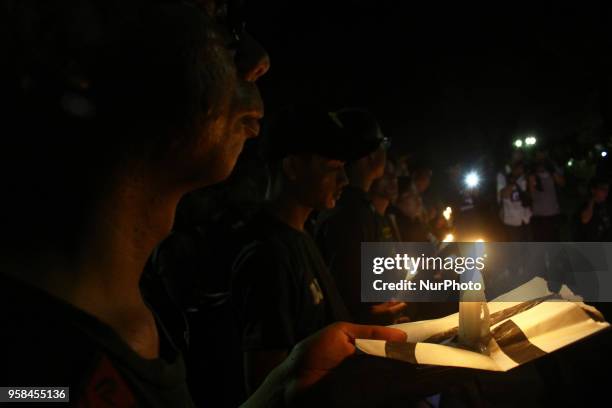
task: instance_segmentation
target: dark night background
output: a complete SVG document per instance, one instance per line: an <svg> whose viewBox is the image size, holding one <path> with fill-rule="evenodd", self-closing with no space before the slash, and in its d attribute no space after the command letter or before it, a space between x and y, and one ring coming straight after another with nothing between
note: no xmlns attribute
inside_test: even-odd
<svg viewBox="0 0 612 408"><path fill-rule="evenodd" d="M612 50L609 8L605 3L565 2L427 2L342 0L322 2L292 2L275 0L250 2L247 29L268 49L273 67L260 83L269 113L296 101L304 100L334 107L346 105L368 107L377 115L386 134L391 136L396 150L414 152L435 166L446 165L455 160L467 160L484 155L500 160L510 151L512 138L535 134L540 145L544 142L557 149L559 158L586 156L596 143L606 144L610 136L608 102L611 82Z"/></svg>

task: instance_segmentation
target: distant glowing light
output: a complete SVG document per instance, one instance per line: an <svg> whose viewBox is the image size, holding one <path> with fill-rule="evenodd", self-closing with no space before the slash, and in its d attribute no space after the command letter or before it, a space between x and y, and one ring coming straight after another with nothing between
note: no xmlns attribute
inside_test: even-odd
<svg viewBox="0 0 612 408"><path fill-rule="evenodd" d="M608 155L607 151L602 151L601 153L601 157L607 157L607 153Z"/></svg>
<svg viewBox="0 0 612 408"><path fill-rule="evenodd" d="M478 238L473 242L482 243L486 241L482 238Z"/></svg>
<svg viewBox="0 0 612 408"><path fill-rule="evenodd" d="M443 216L445 219L445 220L449 221L452 214L452 208L450 207L446 207L446 208L443 212Z"/></svg>
<svg viewBox="0 0 612 408"><path fill-rule="evenodd" d="M574 163L574 160L573 159L569 159L567 163L568 168L569 167L572 167Z"/></svg>
<svg viewBox="0 0 612 408"><path fill-rule="evenodd" d="M474 171L468 173L465 177L465 183L468 188L473 188L477 187L480 183L480 176Z"/></svg>
<svg viewBox="0 0 612 408"><path fill-rule="evenodd" d="M516 141L515 139L514 145L515 147L520 148L523 146L523 141L521 139L517 139Z"/></svg>
<svg viewBox="0 0 612 408"><path fill-rule="evenodd" d="M444 237L443 242L454 242L454 236L451 232Z"/></svg>
<svg viewBox="0 0 612 408"><path fill-rule="evenodd" d="M537 139L534 136L530 136L525 139L525 145L530 146L532 146L536 144Z"/></svg>

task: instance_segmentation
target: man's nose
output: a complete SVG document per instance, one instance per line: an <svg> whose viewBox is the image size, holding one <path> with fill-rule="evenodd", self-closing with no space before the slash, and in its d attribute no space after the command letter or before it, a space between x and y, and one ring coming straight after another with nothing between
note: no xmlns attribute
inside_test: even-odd
<svg viewBox="0 0 612 408"><path fill-rule="evenodd" d="M236 58L236 65L240 76L248 82L255 82L269 70L270 66L270 60L268 54L261 44L254 39L250 34L244 33L242 37L240 46Z"/></svg>
<svg viewBox="0 0 612 408"><path fill-rule="evenodd" d="M349 181L344 167L343 166L340 172L339 172L337 181L340 186L342 188L348 185Z"/></svg>

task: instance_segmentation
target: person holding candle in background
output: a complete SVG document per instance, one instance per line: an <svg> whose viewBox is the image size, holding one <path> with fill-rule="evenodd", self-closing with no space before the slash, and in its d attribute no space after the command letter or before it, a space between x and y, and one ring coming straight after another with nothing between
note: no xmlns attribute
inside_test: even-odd
<svg viewBox="0 0 612 408"><path fill-rule="evenodd" d="M330 323L351 320L342 299L314 241L305 228L305 223L313 210L333 209L347 182L343 164L360 154L359 144L353 142L328 112L316 107L298 106L282 113L269 134L269 153L271 165L275 170L275 187L271 197L241 232L242 247L233 263L231 290L231 299L244 359L244 376L247 395L257 389L271 370L283 362L298 342Z"/></svg>
<svg viewBox="0 0 612 408"><path fill-rule="evenodd" d="M376 210L368 196L368 192L375 180L383 177L385 170L386 156L388 141L383 135L379 125L372 113L362 109L344 109L336 112L335 119L357 144L361 150L360 158L346 164L349 183L335 209L321 215L316 230L317 242L348 309L356 322L365 323L390 324L400 318L407 305L402 302L386 302L378 304L361 303L360 270L360 254L362 242L380 242L388 240L381 236L382 229Z"/></svg>

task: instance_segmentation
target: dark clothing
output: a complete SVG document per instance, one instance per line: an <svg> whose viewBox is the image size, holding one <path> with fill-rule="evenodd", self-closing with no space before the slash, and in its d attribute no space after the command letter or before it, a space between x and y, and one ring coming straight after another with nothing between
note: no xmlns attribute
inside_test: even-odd
<svg viewBox="0 0 612 408"><path fill-rule="evenodd" d="M505 242L529 242L529 224L523 224L519 226L514 226L505 224L503 225L504 237Z"/></svg>
<svg viewBox="0 0 612 408"><path fill-rule="evenodd" d="M160 358L149 360L140 357L108 326L91 315L40 290L0 274L0 322L2 343L0 351L0 383L4 386L55 386L70 387L70 403L75 406L106 407L194 407L187 388L182 356L158 321L160 341Z"/></svg>
<svg viewBox="0 0 612 408"><path fill-rule="evenodd" d="M240 249L239 245L240 235L246 222L239 212L227 207L225 211L217 211L208 221L200 220L200 224L189 227L185 226L172 232L156 249L151 259L152 263L153 273L162 277L170 294L177 302L184 311L199 311L229 299L229 295L231 276L231 263Z"/></svg>
<svg viewBox="0 0 612 408"><path fill-rule="evenodd" d="M239 336L233 321L233 310L230 299L231 264L239 250L240 235L245 223L243 214L228 204L223 210L217 211L208 217L199 217L199 226L187 227L186 223L180 230L176 230L156 248L150 261L150 268L143 278L149 278L143 286L147 291L148 298L164 316L174 315L172 333L181 334L181 322L186 321L188 346L184 353L187 370L187 378L193 400L198 406L237 407L247 398L243 385L242 364Z"/></svg>
<svg viewBox="0 0 612 408"><path fill-rule="evenodd" d="M544 216L537 216L533 215L530 221L530 225L532 234L532 238L534 242L556 242L560 241L560 215Z"/></svg>
<svg viewBox="0 0 612 408"><path fill-rule="evenodd" d="M336 208L322 220L317 231L317 241L326 262L335 280L339 290L351 315L359 322L364 322L368 315L370 304L361 302L361 242L378 242L382 241L380 221L367 196L366 192L353 186L347 186L344 190Z"/></svg>
<svg viewBox="0 0 612 408"><path fill-rule="evenodd" d="M348 315L333 281L313 240L307 233L298 231L265 212L261 212L248 223L244 236L246 244L237 257L234 266L231 294L232 301L241 335L243 350L290 349L300 341L332 322L348 319Z"/></svg>
<svg viewBox="0 0 612 408"><path fill-rule="evenodd" d="M400 236L399 238L397 227L394 223L396 220L391 218L391 215L386 214L382 215L375 211L375 216L377 220L377 224L380 230L379 229L380 242L396 242L400 241Z"/></svg>
<svg viewBox="0 0 612 408"><path fill-rule="evenodd" d="M416 219L412 219L402 214L398 211L396 211L396 215L397 225L403 242L429 242L429 232L427 226L420 220Z"/></svg>
<svg viewBox="0 0 612 408"><path fill-rule="evenodd" d="M580 210L575 218L575 222L574 239L577 241L610 241L611 235L612 220L608 211L606 203L602 203L594 204L593 209L593 214L590 220L587 224L582 223L581 218L581 212L587 208L588 202L582 205Z"/></svg>

